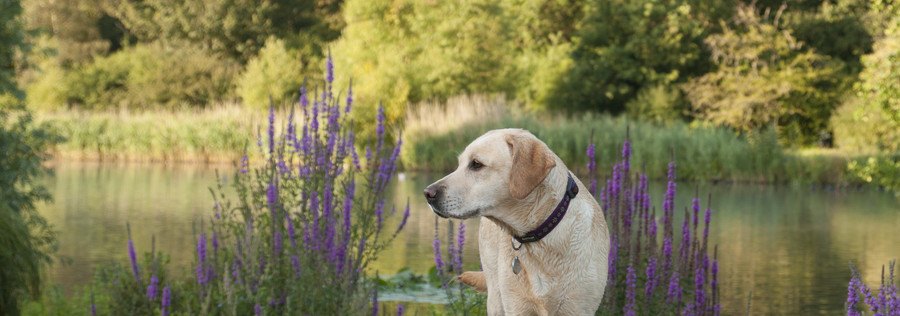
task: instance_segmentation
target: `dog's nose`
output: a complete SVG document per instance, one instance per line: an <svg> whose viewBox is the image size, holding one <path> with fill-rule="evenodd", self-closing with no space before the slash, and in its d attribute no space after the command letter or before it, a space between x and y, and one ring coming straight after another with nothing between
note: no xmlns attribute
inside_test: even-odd
<svg viewBox="0 0 900 316"><path fill-rule="evenodd" d="M437 200L439 192L438 188L433 185L429 185L431 186L426 187L424 191L424 195L426 199L429 203L433 203Z"/></svg>

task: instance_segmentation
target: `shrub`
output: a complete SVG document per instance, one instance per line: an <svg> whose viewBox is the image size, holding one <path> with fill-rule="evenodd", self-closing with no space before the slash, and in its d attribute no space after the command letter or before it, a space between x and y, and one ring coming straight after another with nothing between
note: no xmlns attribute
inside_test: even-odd
<svg viewBox="0 0 900 316"><path fill-rule="evenodd" d="M409 215L408 206L398 227L384 227L385 219L398 213L386 205L386 189L396 170L395 161L399 155L400 143L393 146L384 140L388 132L382 108L377 116L375 145L366 149L364 158L357 155L354 133L346 117L352 101L342 102L331 92L332 82L327 81L323 97L313 100L301 89L299 126L292 111L283 129L276 125L274 109L270 110L268 129L264 135L259 135L258 158L248 154L241 162L230 181L231 189L224 188L225 177L212 191L215 202L215 212L210 218L208 228L201 220L197 242L197 261L190 279L178 279L167 275L161 267L166 260L152 249L143 265L138 264L135 245L128 240L130 267L115 268L106 276L102 296L111 298L107 306L98 306L98 310L114 314L167 314L178 313L224 315L275 314L346 315L361 314L369 310L373 287L365 278L366 268L403 227Z"/></svg>
<svg viewBox="0 0 900 316"><path fill-rule="evenodd" d="M84 109L130 108L135 109L149 109L157 107L168 109L175 109L185 107L204 107L212 103L227 100L232 90L231 81L236 69L236 63L188 46L176 47L167 47L160 44L145 44L124 49L109 56L97 58L91 63L78 68L66 76L66 101Z"/></svg>
<svg viewBox="0 0 900 316"><path fill-rule="evenodd" d="M303 83L305 71L304 66L297 51L287 48L282 40L274 38L269 38L259 54L250 60L244 72L238 79L237 88L238 94L246 106L262 109L268 107L270 103L270 98L278 105L296 100L298 95L297 88Z"/></svg>

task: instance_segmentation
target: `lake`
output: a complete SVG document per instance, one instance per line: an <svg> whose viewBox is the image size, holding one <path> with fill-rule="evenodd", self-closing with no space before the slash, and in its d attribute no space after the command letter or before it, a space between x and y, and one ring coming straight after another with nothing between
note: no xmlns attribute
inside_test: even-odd
<svg viewBox="0 0 900 316"><path fill-rule="evenodd" d="M712 194L714 211L710 240L719 246L721 295L724 314L745 314L749 305L752 314L841 314L845 303L851 262L860 269L867 283L873 286L879 282L882 265L900 256L900 203L892 194L875 190L834 190L805 186L735 185L690 184L680 183L675 209L684 209L696 187L703 197ZM150 250L151 239L155 237L156 249L170 253L175 271L186 271L194 259L194 225L212 215L212 201L208 188L215 183L217 169L226 176L234 169L230 166L88 163L54 163L55 175L42 179L54 197L53 202L41 204L38 209L59 231L59 254L67 262L55 264L50 270L50 281L71 292L89 283L96 268L113 260L127 265L127 243L126 222L131 224L133 237L139 254ZM411 205L411 217L405 229L383 254L373 269L383 275L390 275L403 266L424 274L433 264L431 242L434 231L434 217L421 196L422 189L437 178L438 174L406 174L393 182L390 196L400 210L409 198ZM467 241L464 256L466 268L478 270L477 245L477 220L467 220ZM652 185L654 204L659 205L663 184Z"/></svg>

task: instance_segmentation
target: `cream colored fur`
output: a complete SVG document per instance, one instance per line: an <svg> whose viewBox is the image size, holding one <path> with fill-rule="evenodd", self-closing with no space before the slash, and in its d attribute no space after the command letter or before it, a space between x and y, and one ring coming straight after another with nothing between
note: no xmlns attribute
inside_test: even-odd
<svg viewBox="0 0 900 316"><path fill-rule="evenodd" d="M483 272L465 272L458 278L463 282L488 293L488 315L593 315L601 302L607 281L609 240L607 225L600 207L584 185L576 178L580 193L571 203L563 220L551 233L538 242L526 243L517 252L511 247L512 234L521 235L539 226L559 203L566 189L569 171L563 162L542 142L527 131L519 129L503 129L488 132L471 143L459 157L459 166L457 170L428 187L441 191L436 201L431 202L433 210L443 217L466 218L482 216L479 229L479 250ZM517 254L524 269L518 274L513 274L511 264ZM475 159L485 167L476 170L470 166Z"/></svg>

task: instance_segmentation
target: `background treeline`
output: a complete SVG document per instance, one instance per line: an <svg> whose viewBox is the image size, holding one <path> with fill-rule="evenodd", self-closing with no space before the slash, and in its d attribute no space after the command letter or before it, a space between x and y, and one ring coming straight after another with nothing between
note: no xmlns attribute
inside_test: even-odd
<svg viewBox="0 0 900 316"><path fill-rule="evenodd" d="M376 103L386 104L390 121L401 121L408 105L426 101L443 101L456 95L501 94L532 112L570 113L600 112L663 125L679 122L721 127L743 135L772 129L781 145L796 148L837 146L850 152L897 156L900 130L900 4L892 0L787 1L637 0L627 1L507 0L436 1L364 0L179 1L173 0L23 0L26 47L17 60L17 79L31 107L44 110L177 110L235 103L251 108L267 108L271 96L276 105L293 101L303 80L321 77L324 56L330 52L338 65L337 81L354 80L353 95L360 102L355 114L371 116Z"/></svg>

